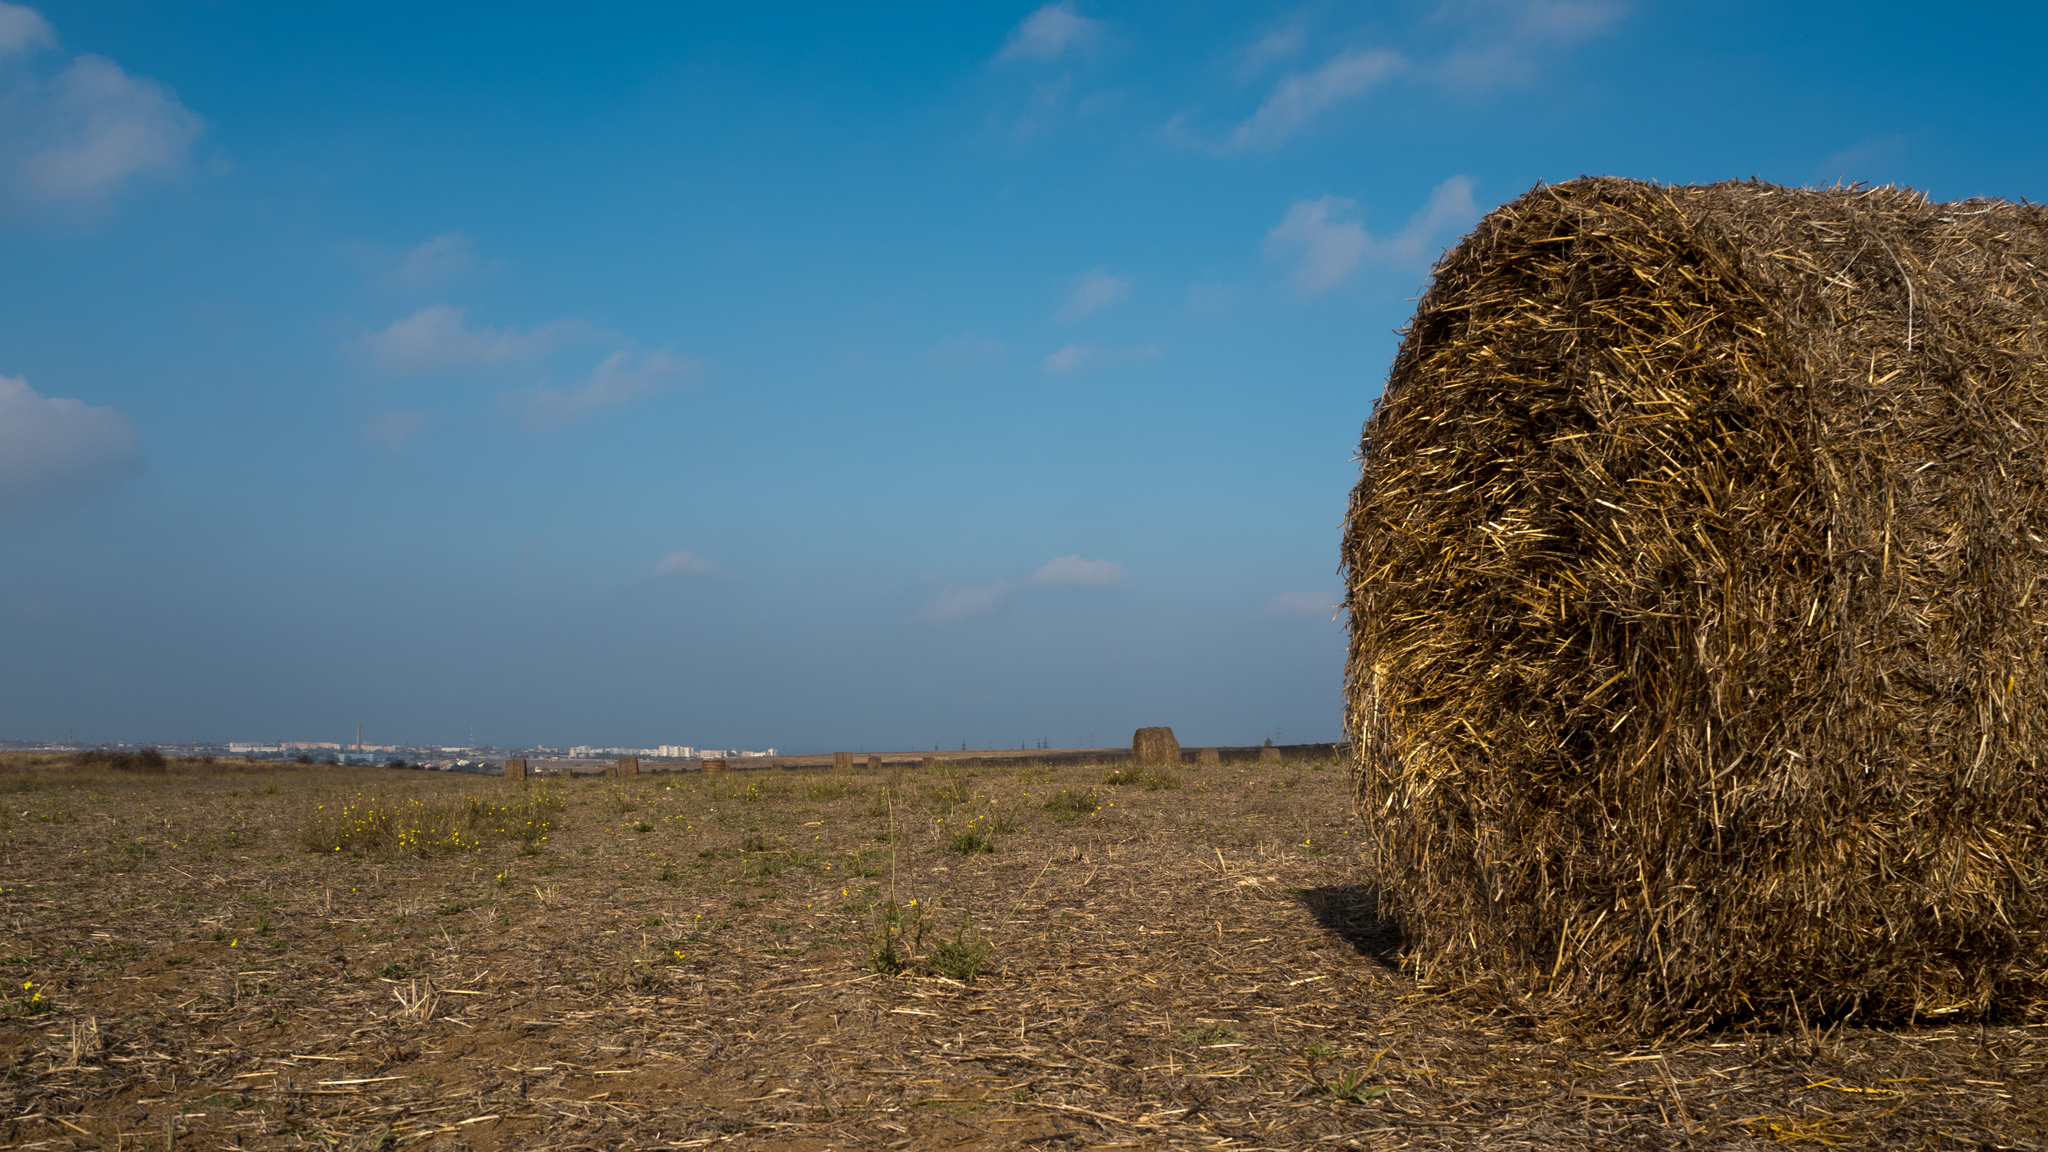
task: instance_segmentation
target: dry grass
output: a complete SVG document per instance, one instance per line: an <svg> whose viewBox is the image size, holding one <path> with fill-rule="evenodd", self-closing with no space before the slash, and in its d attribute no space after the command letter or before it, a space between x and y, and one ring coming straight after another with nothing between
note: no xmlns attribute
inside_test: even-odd
<svg viewBox="0 0 2048 1152"><path fill-rule="evenodd" d="M1348 690L1361 805L1377 838L1379 873L1419 970L1439 983L1573 1002L1589 1018L1650 1030L1710 1027L1736 1019L2017 1020L2048 1013L2048 484L2048 209L1990 200L1940 205L1904 188L1797 190L1752 183L1667 187L1602 177L1537 189L1492 213L1435 271L1367 428L1346 543L1352 636Z"/></svg>
<svg viewBox="0 0 2048 1152"><path fill-rule="evenodd" d="M264 1148L1129 1147L2018 1147L2048 1144L2048 1029L2007 1027L1717 1033L1656 1049L1626 1047L1552 1017L1472 1014L1392 965L1393 928L1377 916L1339 766L1182 766L1180 789L1111 789L1101 808L1055 798L1101 794L1102 767L665 776L567 782L556 827L537 856L512 837L423 856L396 843L317 852L302 843L309 812L359 794L457 811L532 795L539 785L372 769L171 765L147 777L0 758L1 987L0 1144L51 1148ZM868 949L892 905L910 932L901 976L876 973ZM993 853L950 852L946 838L970 817L1007 825ZM23 1016L24 982L46 998Z"/></svg>

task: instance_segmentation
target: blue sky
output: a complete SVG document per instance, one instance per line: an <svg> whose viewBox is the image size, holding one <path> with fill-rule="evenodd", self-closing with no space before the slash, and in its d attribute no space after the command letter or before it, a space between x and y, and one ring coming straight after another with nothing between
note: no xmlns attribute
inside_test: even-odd
<svg viewBox="0 0 2048 1152"><path fill-rule="evenodd" d="M1170 723L1188 744L1338 739L1342 723L1338 537L1360 431L1430 263L1488 209L1542 182L1598 172L1667 181L1904 182L1940 198L2044 195L2042 9L1992 5L1931 22L1922 6L1517 0L1275 6L1077 1L1047 6L601 6L0 4L0 739L345 739L404 742L689 744L813 750L1126 742L1135 726Z"/></svg>

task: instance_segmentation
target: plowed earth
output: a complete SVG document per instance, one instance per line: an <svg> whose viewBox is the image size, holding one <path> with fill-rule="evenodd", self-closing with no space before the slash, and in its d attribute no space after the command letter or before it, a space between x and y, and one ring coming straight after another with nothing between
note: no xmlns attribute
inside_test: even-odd
<svg viewBox="0 0 2048 1152"><path fill-rule="evenodd" d="M318 851L305 842L322 804L522 795L520 783L394 770L183 763L152 777L14 756L0 761L0 976L1 1146L12 1148L963 1148L1206 1147L1762 1148L1788 1145L1943 1149L2048 1146L2047 1029L1968 1025L1862 1030L1799 1025L1638 1048L1416 983L1395 966L1396 935L1377 919L1343 771L1323 764L1190 766L1119 787L1097 766L742 772L524 784L563 796L558 826L534 849L499 840L471 852ZM914 948L906 971L877 973L869 955L892 894ZM971 819L996 842L992 853L954 850Z"/></svg>

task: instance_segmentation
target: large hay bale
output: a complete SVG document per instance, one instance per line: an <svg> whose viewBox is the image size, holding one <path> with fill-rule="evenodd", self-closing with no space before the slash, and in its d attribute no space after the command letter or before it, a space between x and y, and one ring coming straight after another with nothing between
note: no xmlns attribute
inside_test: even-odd
<svg viewBox="0 0 2048 1152"><path fill-rule="evenodd" d="M1148 727L1138 729L1134 734L1132 749L1132 758L1140 764L1178 764L1181 758L1181 749L1170 727Z"/></svg>
<svg viewBox="0 0 2048 1152"><path fill-rule="evenodd" d="M1445 985L1481 981L1572 997L1593 1018L1667 1029L1778 1012L1880 1018L2039 1013L2048 962L2048 674L2048 212L1995 200L1940 205L1902 188L1798 190L1747 182L1683 188L1589 178L1533 191L1493 213L1436 268L1367 427L1344 542L1352 633L1346 692L1359 809L1375 839L1378 878L1418 971Z"/></svg>
<svg viewBox="0 0 2048 1152"><path fill-rule="evenodd" d="M527 761L522 758L509 758L504 761L503 772L504 778L510 780L524 780L527 775Z"/></svg>

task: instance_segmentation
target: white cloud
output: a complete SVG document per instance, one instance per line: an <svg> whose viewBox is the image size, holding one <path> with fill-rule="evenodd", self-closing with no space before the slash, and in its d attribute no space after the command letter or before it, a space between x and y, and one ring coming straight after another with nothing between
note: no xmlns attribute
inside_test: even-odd
<svg viewBox="0 0 2048 1152"><path fill-rule="evenodd" d="M1402 232L1377 244L1378 254L1396 260L1411 261L1431 256L1430 249L1444 232L1463 228L1476 221L1481 214L1472 196L1473 181L1468 176L1458 175L1445 180L1434 189L1424 207L1413 214Z"/></svg>
<svg viewBox="0 0 2048 1152"><path fill-rule="evenodd" d="M34 391L23 377L0 376L0 510L18 510L74 496L139 471L141 456L137 437L128 419L115 408L89 406L76 399L46 398Z"/></svg>
<svg viewBox="0 0 2048 1152"><path fill-rule="evenodd" d="M538 386L510 396L526 428L543 432L606 408L616 407L640 396L654 392L669 381L696 372L699 363L656 350L643 355L636 366L629 351L620 350L601 362L590 374L566 390Z"/></svg>
<svg viewBox="0 0 2048 1152"><path fill-rule="evenodd" d="M999 580L993 584L985 586L952 585L947 587L918 611L917 618L927 623L942 624L955 622L986 614L1000 606L1010 588L1007 581Z"/></svg>
<svg viewBox="0 0 2048 1152"><path fill-rule="evenodd" d="M1472 180L1460 174L1435 187L1424 207L1413 214L1401 233L1376 240L1358 221L1339 218L1358 208L1353 200L1327 195L1313 201L1296 201L1267 237L1267 251L1275 256L1293 252L1299 259L1293 277L1302 291L1314 295L1347 281L1366 257L1394 263L1414 262L1424 257L1445 231L1468 225L1481 215L1472 197Z"/></svg>
<svg viewBox="0 0 2048 1152"><path fill-rule="evenodd" d="M1510 6L1521 10L1520 28L1524 32L1574 41L1608 32L1626 16L1630 5L1618 0L1510 0Z"/></svg>
<svg viewBox="0 0 2048 1152"><path fill-rule="evenodd" d="M54 46L56 39L53 29L35 9L0 1L0 55L15 53L25 54L36 48Z"/></svg>
<svg viewBox="0 0 2048 1152"><path fill-rule="evenodd" d="M1235 294L1229 286L1213 281L1200 281L1190 285L1187 292L1187 306L1189 311L1202 315L1221 315L1231 307Z"/></svg>
<svg viewBox="0 0 2048 1152"><path fill-rule="evenodd" d="M1239 68L1240 75L1247 78L1255 76L1274 64L1299 54L1306 45L1305 30L1297 24L1285 29L1271 33L1244 49Z"/></svg>
<svg viewBox="0 0 2048 1152"><path fill-rule="evenodd" d="M722 577L730 574L716 563L688 551L676 551L665 556L655 566L655 574L664 577L692 578L707 577Z"/></svg>
<svg viewBox="0 0 2048 1152"><path fill-rule="evenodd" d="M1315 117L1337 103L1362 95L1407 67L1407 58L1391 49L1353 50L1348 48L1309 74L1291 76L1279 83L1253 115L1234 129L1228 139L1232 149L1273 148L1307 127Z"/></svg>
<svg viewBox="0 0 2048 1152"><path fill-rule="evenodd" d="M1301 257L1294 277L1303 291L1314 295L1350 278L1373 242L1359 222L1334 219L1335 215L1356 209L1356 203L1348 199L1326 195L1314 201L1296 201L1268 235L1267 251L1296 250Z"/></svg>
<svg viewBox="0 0 2048 1152"><path fill-rule="evenodd" d="M1054 315L1057 320L1074 320L1119 302L1129 296L1131 280L1108 273L1105 267L1099 266L1076 278L1067 303Z"/></svg>
<svg viewBox="0 0 2048 1152"><path fill-rule="evenodd" d="M966 371L1001 361L1008 354L1008 349L1000 340L963 334L959 339L937 346L928 353L928 361L937 367L954 371Z"/></svg>
<svg viewBox="0 0 2048 1152"><path fill-rule="evenodd" d="M25 80L0 107L0 155L11 198L28 203L92 203L135 176L174 177L189 165L191 144L203 132L204 123L157 80L126 74L116 62L98 55L81 55L48 82Z"/></svg>
<svg viewBox="0 0 2048 1152"><path fill-rule="evenodd" d="M1049 371L1063 375L1085 370L1146 362L1159 356L1163 351L1163 347L1155 344L1123 349L1106 348L1096 344L1065 346L1048 356L1043 365Z"/></svg>
<svg viewBox="0 0 2048 1152"><path fill-rule="evenodd" d="M1266 611L1270 615L1292 617L1316 617L1329 618L1342 607L1336 602L1342 598L1331 592L1286 592L1278 595L1268 602Z"/></svg>
<svg viewBox="0 0 2048 1152"><path fill-rule="evenodd" d="M1474 32L1465 46L1451 53L1435 71L1438 79L1452 89L1471 95L1531 79L1542 56L1612 30L1628 13L1629 5L1618 0L1449 0L1439 14L1468 25Z"/></svg>
<svg viewBox="0 0 2048 1152"><path fill-rule="evenodd" d="M1126 577L1126 571L1118 564L1105 560L1087 560L1076 554L1051 560L1035 571L1030 580L1035 585L1076 585L1107 587L1120 583Z"/></svg>
<svg viewBox="0 0 2048 1152"><path fill-rule="evenodd" d="M364 423L358 431L362 438L390 450L397 450L425 428L427 421L426 416L420 413L400 410L383 413Z"/></svg>
<svg viewBox="0 0 2048 1152"><path fill-rule="evenodd" d="M998 59L1023 59L1046 61L1057 59L1071 48L1088 46L1098 41L1106 29L1105 22L1078 15L1072 0L1064 0L1038 8L1014 30L1005 46L998 55Z"/></svg>
<svg viewBox="0 0 2048 1152"><path fill-rule="evenodd" d="M510 329L483 328L471 331L465 324L465 308L435 303L379 332L363 336L358 344L382 369L399 373L421 373L445 368L476 367L527 359L544 355L567 341L589 334L579 321L557 321L523 333Z"/></svg>
<svg viewBox="0 0 2048 1152"><path fill-rule="evenodd" d="M406 253L388 275L388 279L405 287L416 289L449 282L494 269L498 261L481 261L476 255L474 239L458 230L437 235L423 242Z"/></svg>
<svg viewBox="0 0 2048 1152"><path fill-rule="evenodd" d="M1894 170L1912 142L1909 136L1897 134L1881 137L1867 137L1850 148L1830 155L1816 170L1817 177L1824 181L1840 180L1877 182Z"/></svg>

